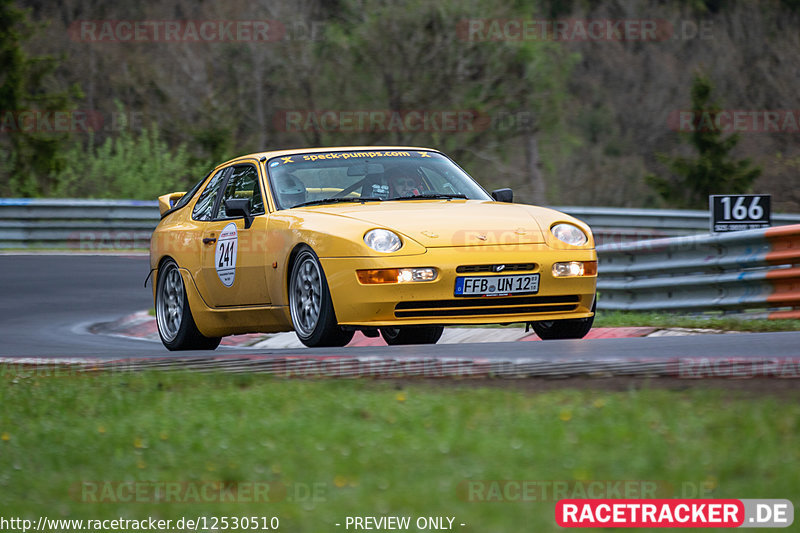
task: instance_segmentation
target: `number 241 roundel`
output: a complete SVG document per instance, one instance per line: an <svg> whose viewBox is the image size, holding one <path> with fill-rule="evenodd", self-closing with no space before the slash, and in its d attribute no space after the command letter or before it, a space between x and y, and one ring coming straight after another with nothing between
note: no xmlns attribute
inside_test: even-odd
<svg viewBox="0 0 800 533"><path fill-rule="evenodd" d="M233 285L235 278L236 260L238 244L238 233L235 223L230 223L222 230L217 241L215 256L215 267L219 278L223 285L229 287Z"/></svg>

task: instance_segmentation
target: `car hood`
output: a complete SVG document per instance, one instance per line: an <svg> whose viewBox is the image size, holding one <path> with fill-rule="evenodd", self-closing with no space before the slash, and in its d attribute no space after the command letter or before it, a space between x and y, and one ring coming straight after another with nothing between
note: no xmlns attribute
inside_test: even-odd
<svg viewBox="0 0 800 533"><path fill-rule="evenodd" d="M505 244L528 244L545 242L542 232L530 210L530 206L525 207L493 202L454 200L411 200L395 202L389 201L378 203L328 205L315 207L314 209L358 220L380 227L392 229L413 239L427 248L459 246L475 246Z"/></svg>

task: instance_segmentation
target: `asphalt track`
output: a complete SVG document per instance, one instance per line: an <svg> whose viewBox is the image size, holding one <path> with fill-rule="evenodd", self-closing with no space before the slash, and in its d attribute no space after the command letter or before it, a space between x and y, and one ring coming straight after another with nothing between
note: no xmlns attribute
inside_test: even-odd
<svg viewBox="0 0 800 533"><path fill-rule="evenodd" d="M271 350L239 348L221 348L213 352L169 352L160 343L90 334L86 330L90 324L112 321L128 314L152 307L151 288L142 286L149 269L147 256L8 254L0 257L0 357L38 357L111 359L152 357L241 355L280 356L297 354L324 355L502 359L509 360L534 357L556 360L577 359L707 357L753 358L800 356L800 332L665 337L528 342L459 344L452 345Z"/></svg>

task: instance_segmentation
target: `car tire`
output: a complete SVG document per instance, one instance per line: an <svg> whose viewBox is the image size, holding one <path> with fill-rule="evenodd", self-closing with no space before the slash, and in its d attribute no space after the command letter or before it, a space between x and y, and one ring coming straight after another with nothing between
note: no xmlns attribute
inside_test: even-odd
<svg viewBox="0 0 800 533"><path fill-rule="evenodd" d="M311 248L304 246L297 254L293 263L289 283L289 306L294 329L300 341L308 347L341 347L350 342L354 334L354 330L345 330L338 325L325 275L318 258Z"/></svg>
<svg viewBox="0 0 800 533"><path fill-rule="evenodd" d="M576 339L581 339L591 330L594 319L594 314L592 317L577 319L573 319L550 321L532 322L533 331L543 340ZM592 308L592 312L595 313L596 309L596 295Z"/></svg>
<svg viewBox="0 0 800 533"><path fill-rule="evenodd" d="M221 337L207 337L201 334L196 325L190 309L182 276L175 261L170 259L162 263L159 269L157 278L155 307L158 332L165 347L172 351L185 350L215 350L221 342Z"/></svg>
<svg viewBox="0 0 800 533"><path fill-rule="evenodd" d="M380 332L383 338L388 345L435 344L441 338L444 328L441 326L403 326L405 327L385 328L380 328Z"/></svg>

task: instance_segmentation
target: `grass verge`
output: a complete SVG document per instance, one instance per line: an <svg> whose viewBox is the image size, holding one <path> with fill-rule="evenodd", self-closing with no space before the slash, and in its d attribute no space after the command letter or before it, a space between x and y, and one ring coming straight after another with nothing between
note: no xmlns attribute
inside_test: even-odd
<svg viewBox="0 0 800 533"><path fill-rule="evenodd" d="M698 328L749 332L800 331L800 320L777 320L755 319L733 316L711 315L686 315L662 313L650 313L611 311L598 311L594 323L594 327L633 327L637 326L667 328Z"/></svg>
<svg viewBox="0 0 800 533"><path fill-rule="evenodd" d="M800 331L800 320L773 320L750 318L735 315L725 316L718 314L694 315L687 315L667 313L653 313L614 311L605 311L599 310L596 316L592 327L641 327L674 328L711 329L729 331L756 332ZM515 323L507 325L498 325L458 326L461 327L494 328L499 327L524 328L524 323Z"/></svg>
<svg viewBox="0 0 800 533"><path fill-rule="evenodd" d="M800 496L800 481L793 466L800 461L800 402L760 397L748 398L721 390L646 390L623 392L564 390L535 393L499 388L404 386L378 381L309 381L272 379L268 377L172 373L103 374L86 377L32 377L7 366L0 371L0 504L8 516L61 518L278 516L283 532L340 531L347 515L453 516L470 531L556 531L553 496L534 491L528 501L471 501L491 494L487 480L507 480L552 481L630 480L659 487L657 496L698 496L701 490L714 497L795 499ZM215 480L233 486L268 482L272 488L270 501L217 501L201 494L199 503L190 498L187 488ZM172 501L153 501L158 482L182 484ZM140 498L131 487L144 490ZM86 502L99 497L104 503Z"/></svg>

